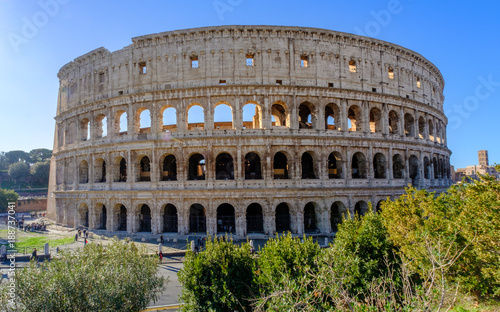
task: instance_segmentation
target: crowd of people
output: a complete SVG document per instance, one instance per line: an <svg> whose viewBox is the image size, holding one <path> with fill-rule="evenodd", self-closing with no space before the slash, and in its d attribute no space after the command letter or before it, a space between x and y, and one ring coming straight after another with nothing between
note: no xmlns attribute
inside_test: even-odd
<svg viewBox="0 0 500 312"><path fill-rule="evenodd" d="M18 220L19 231L20 230L24 230L25 232L30 231L28 232L41 231L46 231L46 224L42 221L38 222L34 222L30 223L29 224L25 222L24 218L20 219L22 220Z"/></svg>

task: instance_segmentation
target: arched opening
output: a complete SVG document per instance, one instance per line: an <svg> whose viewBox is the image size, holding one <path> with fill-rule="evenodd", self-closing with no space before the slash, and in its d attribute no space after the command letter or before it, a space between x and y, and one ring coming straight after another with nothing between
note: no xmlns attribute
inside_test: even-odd
<svg viewBox="0 0 500 312"><path fill-rule="evenodd" d="M429 139L432 141L436 140L435 139L434 128L432 120L429 120L428 123Z"/></svg>
<svg viewBox="0 0 500 312"><path fill-rule="evenodd" d="M151 117L150 110L145 108L139 108L136 113L135 124L136 132L139 133L151 133Z"/></svg>
<svg viewBox="0 0 500 312"><path fill-rule="evenodd" d="M279 152L275 154L273 164L274 175L274 179L287 179L289 178L288 173L288 164L286 155L280 152Z"/></svg>
<svg viewBox="0 0 500 312"><path fill-rule="evenodd" d="M443 179L444 179L446 175L445 171L444 162L442 158L440 158L439 161L439 166L440 178Z"/></svg>
<svg viewBox="0 0 500 312"><path fill-rule="evenodd" d="M426 179L430 179L430 162L428 157L426 155L424 158L424 178Z"/></svg>
<svg viewBox="0 0 500 312"><path fill-rule="evenodd" d="M396 153L393 157L393 178L396 179L403 179L404 175L404 172L405 168L403 159L401 155L397 154Z"/></svg>
<svg viewBox="0 0 500 312"><path fill-rule="evenodd" d="M318 231L317 218L315 209L315 205L312 202L305 204L304 211L304 232L307 233L316 233L320 231Z"/></svg>
<svg viewBox="0 0 500 312"><path fill-rule="evenodd" d="M290 220L290 215L289 206L285 203L281 203L277 206L275 216L276 228L276 232L280 233L288 231L291 231Z"/></svg>
<svg viewBox="0 0 500 312"><path fill-rule="evenodd" d="M160 118L162 121L162 130L165 132L176 132L177 130L177 112L175 108L173 107L163 107L161 111L160 112Z"/></svg>
<svg viewBox="0 0 500 312"><path fill-rule="evenodd" d="M382 131L381 122L381 115L382 117L381 110L375 107L370 110L370 118L369 122L370 126L370 132L374 133L376 132L380 132Z"/></svg>
<svg viewBox="0 0 500 312"><path fill-rule="evenodd" d="M97 220L97 224L96 225L97 229L104 230L106 229L107 217L107 210L105 205L101 204L97 204L96 209Z"/></svg>
<svg viewBox="0 0 500 312"><path fill-rule="evenodd" d="M407 113L407 114L404 115L404 119L405 135L408 137L410 137L414 136L414 119L412 115Z"/></svg>
<svg viewBox="0 0 500 312"><path fill-rule="evenodd" d="M163 232L172 233L177 233L178 231L178 218L177 209L174 205L170 204L168 204L164 207L163 212Z"/></svg>
<svg viewBox="0 0 500 312"><path fill-rule="evenodd" d="M363 153L359 152L358 152L353 155L352 160L351 169L352 167L352 178L355 179L366 179L367 177L366 159Z"/></svg>
<svg viewBox="0 0 500 312"><path fill-rule="evenodd" d="M287 113L284 107L280 104L276 103L272 105L271 110L272 126L287 126Z"/></svg>
<svg viewBox="0 0 500 312"><path fill-rule="evenodd" d="M127 210L125 206L123 205L121 205L119 209L118 218L118 226L117 231L126 231L127 229Z"/></svg>
<svg viewBox="0 0 500 312"><path fill-rule="evenodd" d="M355 205L354 214L360 216L364 216L368 210L368 204L364 201L358 201Z"/></svg>
<svg viewBox="0 0 500 312"><path fill-rule="evenodd" d="M194 105L188 109L187 114L187 123L188 121L187 128L189 130L203 130L205 129L204 122L205 124L204 115L204 110L200 105L196 104Z"/></svg>
<svg viewBox="0 0 500 312"><path fill-rule="evenodd" d="M88 183L89 181L88 174L89 170L87 161L83 160L82 160L79 165L79 183L84 184Z"/></svg>
<svg viewBox="0 0 500 312"><path fill-rule="evenodd" d="M398 115L395 111L391 110L388 117L389 119L389 133L392 134L398 134L399 130L398 127L399 123L399 119Z"/></svg>
<svg viewBox="0 0 500 312"><path fill-rule="evenodd" d="M85 203L81 203L78 211L79 213L79 226L88 227L89 225L89 211L88 207Z"/></svg>
<svg viewBox="0 0 500 312"><path fill-rule="evenodd" d="M96 118L96 130L95 137L98 138L106 137L107 135L107 119L105 115L103 114L99 114Z"/></svg>
<svg viewBox="0 0 500 312"><path fill-rule="evenodd" d="M379 213L382 211L382 205L384 201L382 200L378 201L378 202L376 206L376 212Z"/></svg>
<svg viewBox="0 0 500 312"><path fill-rule="evenodd" d="M415 185L417 179L419 175L419 168L418 159L415 155L411 155L409 159L409 171L410 179L412 179L412 185Z"/></svg>
<svg viewBox="0 0 500 312"><path fill-rule="evenodd" d="M301 159L302 175L302 179L315 179L316 177L314 170L314 163L313 158L310 153L306 152L304 154L303 152Z"/></svg>
<svg viewBox="0 0 500 312"><path fill-rule="evenodd" d="M233 159L231 155L227 153L220 153L216 158L215 171L216 169L216 180L234 180L234 166Z"/></svg>
<svg viewBox="0 0 500 312"><path fill-rule="evenodd" d="M339 226L342 222L343 218L346 218L345 214L346 210L345 206L342 202L338 201L332 204L331 209L330 219L331 227L333 232L337 232Z"/></svg>
<svg viewBox="0 0 500 312"><path fill-rule="evenodd" d="M189 159L189 165L188 180L205 180L205 161L204 157L200 154L193 154Z"/></svg>
<svg viewBox="0 0 500 312"><path fill-rule="evenodd" d="M190 233L205 233L206 231L206 216L205 209L202 205L198 204L193 204L190 208L190 230L189 228Z"/></svg>
<svg viewBox="0 0 500 312"><path fill-rule="evenodd" d="M125 111L121 110L115 114L115 133L119 134L120 135L126 135L127 133L128 124L127 123L127 114Z"/></svg>
<svg viewBox="0 0 500 312"><path fill-rule="evenodd" d="M88 118L84 118L83 120L82 118L80 125L81 141L86 141L90 140L90 121Z"/></svg>
<svg viewBox="0 0 500 312"><path fill-rule="evenodd" d="M298 112L299 118L299 129L313 129L314 127L313 118L313 114L314 106L310 103L306 102L299 105L299 114Z"/></svg>
<svg viewBox="0 0 500 312"><path fill-rule="evenodd" d="M163 182L164 181L176 181L177 179L177 168L176 157L173 155L167 155L164 159L162 165L162 169L161 173Z"/></svg>
<svg viewBox="0 0 500 312"><path fill-rule="evenodd" d="M247 233L262 233L264 232L263 227L263 214L261 205L256 203L251 203L247 208L246 216L247 226Z"/></svg>
<svg viewBox="0 0 500 312"><path fill-rule="evenodd" d="M338 122L340 116L340 112L339 108L336 104L332 103L329 104L325 106L325 129L334 130L341 130L340 125Z"/></svg>
<svg viewBox="0 0 500 312"><path fill-rule="evenodd" d="M340 153L336 152L331 152L328 158L328 175L329 179L338 179L342 178L342 159Z"/></svg>
<svg viewBox="0 0 500 312"><path fill-rule="evenodd" d="M139 181L151 181L151 170L149 157L145 156L141 158L140 163L140 174Z"/></svg>
<svg viewBox="0 0 500 312"><path fill-rule="evenodd" d="M438 179L439 178L439 174L438 165L436 158L434 156L432 163L433 165L434 179Z"/></svg>
<svg viewBox="0 0 500 312"><path fill-rule="evenodd" d="M386 161L385 156L381 153L376 153L373 160L374 178L377 179L386 179Z"/></svg>
<svg viewBox="0 0 500 312"><path fill-rule="evenodd" d="M97 183L101 183L106 182L106 162L101 158L99 158L95 160L94 165L94 182Z"/></svg>
<svg viewBox="0 0 500 312"><path fill-rule="evenodd" d="M151 210L148 205L143 204L141 206L139 218L139 232L151 232Z"/></svg>
<svg viewBox="0 0 500 312"><path fill-rule="evenodd" d="M422 140L425 136L425 119L422 117L420 117L418 122L419 132L419 136Z"/></svg>
<svg viewBox="0 0 500 312"><path fill-rule="evenodd" d="M348 110L348 131L362 131L362 123L361 114L362 112L358 105L352 105Z"/></svg>
<svg viewBox="0 0 500 312"><path fill-rule="evenodd" d="M217 233L235 233L235 211L233 206L229 204L221 204L217 209Z"/></svg>
<svg viewBox="0 0 500 312"><path fill-rule="evenodd" d="M242 118L243 122L243 129L255 129L262 128L262 116L260 106L257 105L252 103L248 103L243 106Z"/></svg>
<svg viewBox="0 0 500 312"><path fill-rule="evenodd" d="M121 158L119 165L119 178L118 182L126 182L127 180L127 167L126 162L124 158Z"/></svg>
<svg viewBox="0 0 500 312"><path fill-rule="evenodd" d="M214 129L217 130L224 130L233 129L233 119L232 110L230 106L226 104L218 104L214 109Z"/></svg>
<svg viewBox="0 0 500 312"><path fill-rule="evenodd" d="M245 177L246 180L261 179L262 179L261 168L261 161L259 155L255 153L252 152L247 154L246 153L244 165Z"/></svg>

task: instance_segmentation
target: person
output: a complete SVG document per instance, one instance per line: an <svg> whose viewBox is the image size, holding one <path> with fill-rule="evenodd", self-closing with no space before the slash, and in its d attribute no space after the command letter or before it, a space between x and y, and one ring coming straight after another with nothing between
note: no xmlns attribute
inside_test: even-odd
<svg viewBox="0 0 500 312"><path fill-rule="evenodd" d="M160 263L162 263L163 255L163 254L160 250L159 255Z"/></svg>
<svg viewBox="0 0 500 312"><path fill-rule="evenodd" d="M160 237L160 241L163 246L164 243L164 239L162 234Z"/></svg>
<svg viewBox="0 0 500 312"><path fill-rule="evenodd" d="M36 260L37 258L37 253L36 248L34 248L31 256L30 260Z"/></svg>
<svg viewBox="0 0 500 312"><path fill-rule="evenodd" d="M76 233L75 236L75 243L78 239L78 233Z"/></svg>

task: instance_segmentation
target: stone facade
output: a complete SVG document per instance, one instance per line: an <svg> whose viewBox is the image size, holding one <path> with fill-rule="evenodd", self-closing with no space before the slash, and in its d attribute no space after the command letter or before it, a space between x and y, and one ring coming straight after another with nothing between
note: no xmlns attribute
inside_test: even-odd
<svg viewBox="0 0 500 312"><path fill-rule="evenodd" d="M332 233L344 212L365 213L372 202L374 210L383 199L400 195L408 184L441 192L450 184L450 151L446 145L446 118L443 112L443 79L438 69L421 55L402 47L375 39L322 29L269 26L221 26L174 31L132 38L132 45L115 52L100 48L81 56L64 66L59 72L60 84L48 208L49 216L59 223L69 226L83 225L98 229L175 234L231 232L239 236L257 233L268 235L288 229L295 233ZM218 110L229 111L229 118L218 117Z"/></svg>

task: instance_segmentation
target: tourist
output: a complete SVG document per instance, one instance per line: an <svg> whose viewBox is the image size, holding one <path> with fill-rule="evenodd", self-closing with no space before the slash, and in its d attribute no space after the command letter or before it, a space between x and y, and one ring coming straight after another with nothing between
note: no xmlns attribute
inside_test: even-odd
<svg viewBox="0 0 500 312"><path fill-rule="evenodd" d="M37 253L36 248L34 248L32 254L30 258L30 260L37 260Z"/></svg>
<svg viewBox="0 0 500 312"><path fill-rule="evenodd" d="M164 239L162 234L160 237L160 242L163 246L164 242Z"/></svg>
<svg viewBox="0 0 500 312"><path fill-rule="evenodd" d="M75 242L78 241L78 236L79 236L77 232L75 235Z"/></svg>
<svg viewBox="0 0 500 312"><path fill-rule="evenodd" d="M160 250L159 255L160 263L162 263L163 258L163 254Z"/></svg>

